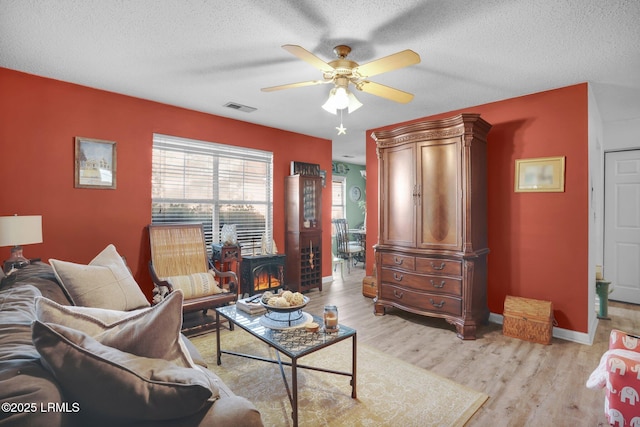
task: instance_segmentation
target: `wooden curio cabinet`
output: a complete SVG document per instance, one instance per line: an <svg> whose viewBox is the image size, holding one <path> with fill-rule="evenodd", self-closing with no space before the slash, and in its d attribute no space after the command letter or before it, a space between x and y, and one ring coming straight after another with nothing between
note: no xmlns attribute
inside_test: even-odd
<svg viewBox="0 0 640 427"><path fill-rule="evenodd" d="M415 123L388 131L374 132L373 136L377 143L379 170L379 241L375 248L378 295L374 305L376 314L383 315L386 307L394 307L426 316L441 317L456 326L458 336L463 339L475 339L476 326L487 321L489 313L486 292L487 256L489 251L487 242L486 135L492 126L475 114L462 114L448 119Z"/></svg>
<svg viewBox="0 0 640 427"><path fill-rule="evenodd" d="M293 291L303 292L315 288L322 290L322 245L321 196L322 189L320 176L292 175L285 177L285 219L286 287Z"/></svg>

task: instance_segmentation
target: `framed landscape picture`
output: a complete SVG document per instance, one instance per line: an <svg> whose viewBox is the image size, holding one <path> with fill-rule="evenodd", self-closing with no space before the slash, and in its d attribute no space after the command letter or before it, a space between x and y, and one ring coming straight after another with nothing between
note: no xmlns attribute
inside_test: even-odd
<svg viewBox="0 0 640 427"><path fill-rule="evenodd" d="M565 156L560 157L555 157L524 159L516 160L515 169L515 192L564 192L565 160Z"/></svg>
<svg viewBox="0 0 640 427"><path fill-rule="evenodd" d="M116 143L112 141L107 141L89 138L79 137L75 137L75 188L116 189Z"/></svg>

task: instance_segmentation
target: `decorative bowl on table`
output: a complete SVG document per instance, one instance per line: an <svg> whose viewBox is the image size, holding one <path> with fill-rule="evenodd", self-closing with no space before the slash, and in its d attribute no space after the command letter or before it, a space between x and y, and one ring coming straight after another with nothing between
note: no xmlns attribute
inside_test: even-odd
<svg viewBox="0 0 640 427"><path fill-rule="evenodd" d="M309 298L303 295L303 300L302 304L285 306L281 306L271 305L263 300L261 300L262 306L266 308L267 311L271 311L275 312L286 313L294 312L300 310L306 306L309 302Z"/></svg>
<svg viewBox="0 0 640 427"><path fill-rule="evenodd" d="M302 309L309 303L309 298L304 296L298 292L285 291L279 294L265 293L260 301L266 312L260 319L261 324L266 327L273 329L281 329L295 327L299 327L309 322L312 318L309 314L303 312Z"/></svg>

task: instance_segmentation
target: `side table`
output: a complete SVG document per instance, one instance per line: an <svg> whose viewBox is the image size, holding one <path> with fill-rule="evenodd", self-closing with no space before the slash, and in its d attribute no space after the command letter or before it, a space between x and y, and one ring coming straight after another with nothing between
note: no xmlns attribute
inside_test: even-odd
<svg viewBox="0 0 640 427"><path fill-rule="evenodd" d="M242 260L241 249L240 245L232 245L212 244L212 260L218 263L218 269L221 271L234 271L240 282L239 268L240 270L240 264ZM238 282L238 290L241 290L241 284ZM232 265L235 261L235 269L232 269Z"/></svg>

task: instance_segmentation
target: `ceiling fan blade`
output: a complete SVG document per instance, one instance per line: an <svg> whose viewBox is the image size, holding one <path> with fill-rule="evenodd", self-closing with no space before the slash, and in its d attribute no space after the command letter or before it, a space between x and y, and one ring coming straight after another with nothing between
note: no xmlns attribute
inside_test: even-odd
<svg viewBox="0 0 640 427"><path fill-rule="evenodd" d="M330 72L334 71L334 68L326 62L316 56L310 52L300 46L296 45L283 45L282 48L301 59L307 62L316 68L324 72Z"/></svg>
<svg viewBox="0 0 640 427"><path fill-rule="evenodd" d="M359 66L355 70L361 77L365 78L377 75L386 72L416 64L421 61L420 56L414 51L408 49L403 51L381 58Z"/></svg>
<svg viewBox="0 0 640 427"><path fill-rule="evenodd" d="M413 99L414 95L394 88L377 83L368 81L362 81L356 85L356 88L364 92L391 100L400 103L408 103Z"/></svg>
<svg viewBox="0 0 640 427"><path fill-rule="evenodd" d="M302 87L330 83L332 80L314 80L312 81L308 81L296 83L282 85L263 88L262 87L261 91L268 92L280 90L292 88Z"/></svg>

